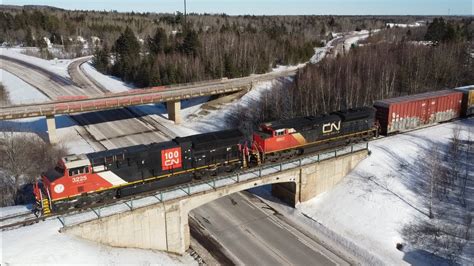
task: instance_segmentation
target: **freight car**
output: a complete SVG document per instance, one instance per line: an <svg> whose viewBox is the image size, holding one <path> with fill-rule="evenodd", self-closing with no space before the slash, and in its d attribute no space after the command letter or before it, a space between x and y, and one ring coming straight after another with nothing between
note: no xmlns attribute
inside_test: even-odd
<svg viewBox="0 0 474 266"><path fill-rule="evenodd" d="M376 115L376 119L380 126L380 133L386 135L417 128L435 123L448 121L460 117L461 111L461 105L463 98L463 93L453 90L443 90L439 91L425 93L394 98L376 101L374 106L377 110Z"/></svg>
<svg viewBox="0 0 474 266"><path fill-rule="evenodd" d="M456 88L455 90L460 92L463 93L462 108L462 115L466 117L474 115L474 86L468 86L464 87Z"/></svg>
<svg viewBox="0 0 474 266"><path fill-rule="evenodd" d="M176 138L172 141L134 146L87 154L66 156L59 161L57 166L42 175L41 182L34 185L34 192L38 207L44 214L82 206L112 198L121 197L188 182L201 176L215 174L220 170L229 171L240 167L242 151L242 146L239 142L243 139L243 134L238 130L226 130L180 138Z"/></svg>

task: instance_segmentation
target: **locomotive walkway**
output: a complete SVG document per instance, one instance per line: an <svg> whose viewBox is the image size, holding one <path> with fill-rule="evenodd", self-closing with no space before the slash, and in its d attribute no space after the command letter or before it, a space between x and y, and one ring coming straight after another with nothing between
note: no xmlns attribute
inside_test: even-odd
<svg viewBox="0 0 474 266"><path fill-rule="evenodd" d="M293 205L307 201L316 196L331 189L361 161L368 155L368 143L360 143L340 149L264 166L250 169L237 173L185 185L153 193L143 197L116 203L105 207L91 209L82 213L59 216L58 218L63 225L62 232L112 246L161 250L182 255L190 245L190 237L188 221L188 215L190 211L209 202L233 193L264 185L272 185L272 193Z"/></svg>

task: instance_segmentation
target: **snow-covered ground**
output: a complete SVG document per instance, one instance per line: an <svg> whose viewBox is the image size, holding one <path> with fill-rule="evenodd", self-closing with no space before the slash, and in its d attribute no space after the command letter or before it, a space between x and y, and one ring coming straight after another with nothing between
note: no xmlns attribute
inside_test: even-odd
<svg viewBox="0 0 474 266"><path fill-rule="evenodd" d="M115 248L103 245L70 236L66 234L58 233L61 226L60 220L49 220L37 224L9 231L4 231L0 232L1 236L0 247L0 260L2 265L38 264L47 265L57 264L66 265L78 264L91 265L123 265L127 264L140 265L174 265L179 264L194 265L198 264L187 254L181 257L175 256L161 252L146 250L127 248Z"/></svg>
<svg viewBox="0 0 474 266"><path fill-rule="evenodd" d="M419 22L410 23L410 24L392 23L386 23L387 27L392 28L407 28L416 27L420 27L426 24L424 21L417 21Z"/></svg>
<svg viewBox="0 0 474 266"><path fill-rule="evenodd" d="M69 64L70 64L72 60L61 59L59 60L46 60L39 58L23 54L26 48L10 48L0 47L0 55L2 55L13 58L21 60L26 61L34 65L38 66L61 76L66 78L70 78L67 68Z"/></svg>
<svg viewBox="0 0 474 266"><path fill-rule="evenodd" d="M123 92L135 88L134 84L129 84L124 82L118 78L100 73L92 66L91 61L89 61L81 66L81 67L85 72L90 77L106 88L112 92Z"/></svg>
<svg viewBox="0 0 474 266"><path fill-rule="evenodd" d="M467 139L469 131L474 135L474 120L470 119L436 126L371 142L370 147L372 154L358 165L334 190L327 192L308 202L301 204L298 208L303 213L329 229L347 238L354 243L374 254L389 265L398 265L408 261L408 255L396 249L396 243L404 243L402 232L403 227L411 223L428 220L427 215L428 211L422 202L421 195L416 193L416 188L410 187L410 180L424 178L423 173L417 172L414 166L417 160L423 160L423 156L432 143L445 144L449 142L454 127L460 126L462 130L460 138Z"/></svg>
<svg viewBox="0 0 474 266"><path fill-rule="evenodd" d="M49 98L40 92L35 88L23 81L19 78L12 74L0 68L0 81L4 86L7 91L9 96L9 100L10 104L23 104L39 102L44 102L49 101Z"/></svg>

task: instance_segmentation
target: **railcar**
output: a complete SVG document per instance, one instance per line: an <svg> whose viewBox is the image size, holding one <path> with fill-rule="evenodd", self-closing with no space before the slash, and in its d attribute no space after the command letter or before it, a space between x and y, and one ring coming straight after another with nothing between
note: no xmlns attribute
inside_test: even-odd
<svg viewBox="0 0 474 266"><path fill-rule="evenodd" d="M468 86L464 87L456 88L455 90L460 92L463 93L462 106L462 114L465 118L466 117L474 115L474 86Z"/></svg>
<svg viewBox="0 0 474 266"><path fill-rule="evenodd" d="M38 207L45 214L55 211L60 211L74 207L79 207L108 199L126 196L189 182L194 178L200 178L205 175L216 174L220 171L231 171L240 167L243 149L240 143L244 135L238 130L225 130L227 131L214 132L187 137L177 138L171 141L144 145L140 145L80 155L72 155L62 158L54 169L51 169L42 175L40 183L35 183L34 192Z"/></svg>
<svg viewBox="0 0 474 266"><path fill-rule="evenodd" d="M418 128L424 126L447 121L460 117L461 113L461 106L463 93L453 90L443 90L438 91L399 97L376 101L374 106L377 110L376 114L376 118L380 126L380 133L386 135Z"/></svg>
<svg viewBox="0 0 474 266"><path fill-rule="evenodd" d="M340 111L325 115L301 117L262 124L259 130L253 134L253 142L252 149L254 153L258 155L256 160L269 160L273 161L281 159L285 159L306 153L314 152L347 144L376 136L377 132L375 124L375 110L369 106L345 111Z"/></svg>

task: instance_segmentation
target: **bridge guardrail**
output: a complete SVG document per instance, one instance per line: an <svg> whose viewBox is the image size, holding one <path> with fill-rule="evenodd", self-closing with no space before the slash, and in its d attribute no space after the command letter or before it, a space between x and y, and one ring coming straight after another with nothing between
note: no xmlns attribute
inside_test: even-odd
<svg viewBox="0 0 474 266"><path fill-rule="evenodd" d="M58 217L63 226L69 226L112 215L139 208L161 203L172 200L189 196L209 190L213 190L242 182L247 181L256 180L267 175L274 174L306 165L330 159L364 150L368 150L368 142L349 145L345 147L306 156L282 162L275 163L256 168L248 169L232 174L220 176L207 180L198 181L159 191L153 193L142 197L121 202L114 203L110 205L84 212L70 215L66 215Z"/></svg>

